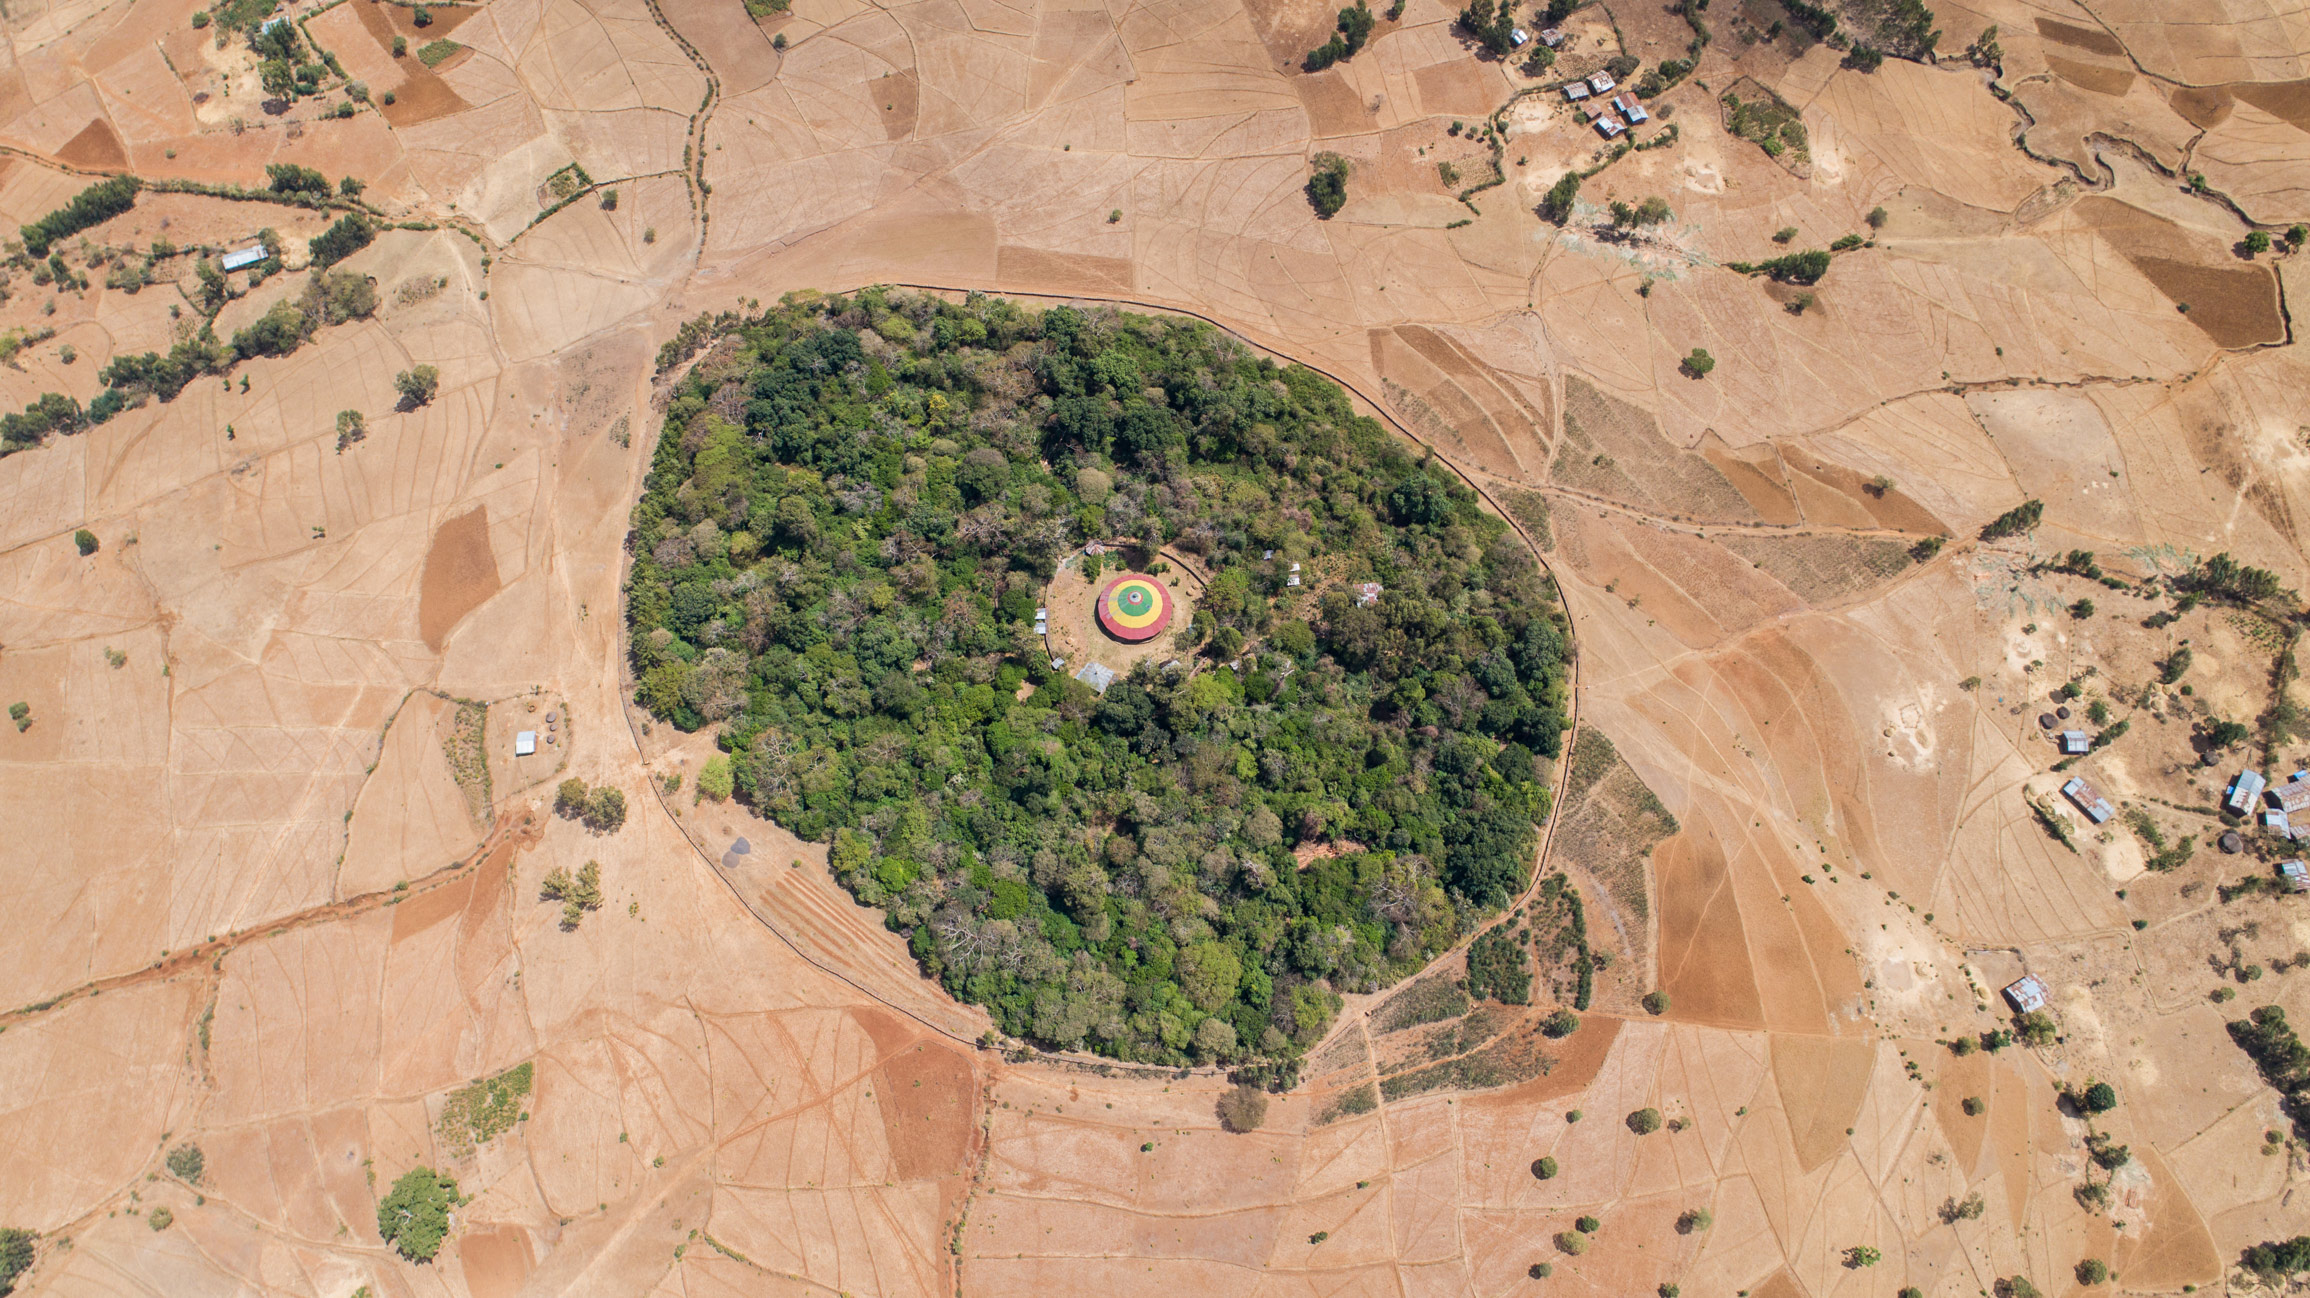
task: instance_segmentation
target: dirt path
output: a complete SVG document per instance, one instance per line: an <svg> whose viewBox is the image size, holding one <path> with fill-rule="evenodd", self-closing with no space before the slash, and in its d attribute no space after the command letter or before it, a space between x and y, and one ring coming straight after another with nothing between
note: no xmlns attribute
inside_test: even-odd
<svg viewBox="0 0 2310 1298"><path fill-rule="evenodd" d="M402 902L462 880L479 865L502 862L512 852L532 845L543 832L534 809L503 813L479 846L465 859L396 888L370 892L285 915L256 928L234 931L182 950L170 952L143 968L84 983L44 1000L0 1014L0 1030L25 1022L71 1003L111 991L174 978L215 961L253 939L277 937L294 930L329 924Z"/></svg>

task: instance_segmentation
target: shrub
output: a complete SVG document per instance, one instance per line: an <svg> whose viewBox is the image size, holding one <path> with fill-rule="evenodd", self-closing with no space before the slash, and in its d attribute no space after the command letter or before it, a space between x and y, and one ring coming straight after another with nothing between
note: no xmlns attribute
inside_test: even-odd
<svg viewBox="0 0 2310 1298"><path fill-rule="evenodd" d="M1945 544L1945 539L1939 536L1928 536L1921 539L1910 548L1909 555L1914 562L1924 563L1937 556Z"/></svg>
<svg viewBox="0 0 2310 1298"><path fill-rule="evenodd" d="M1558 1162L1551 1156L1544 1156L1531 1163L1531 1172L1535 1179L1544 1180L1553 1179L1558 1173Z"/></svg>
<svg viewBox="0 0 2310 1298"><path fill-rule="evenodd" d="M1978 1116L1985 1111L1986 1105L1980 1097L1968 1096L1961 1101L1961 1110L1968 1116Z"/></svg>
<svg viewBox="0 0 2310 1298"><path fill-rule="evenodd" d="M159 1232L168 1229L173 1223L173 1211L166 1205L153 1207L147 1217L147 1224L152 1231Z"/></svg>
<svg viewBox="0 0 2310 1298"><path fill-rule="evenodd" d="M1626 1116L1625 1122L1628 1128L1637 1135L1642 1136L1658 1131L1662 1124L1661 1116L1657 1110L1649 1106L1632 1112Z"/></svg>
<svg viewBox="0 0 2310 1298"><path fill-rule="evenodd" d="M91 555L99 549L100 543L95 534L87 528L80 528L74 534L73 539L79 553L83 557Z"/></svg>
<svg viewBox="0 0 2310 1298"><path fill-rule="evenodd" d="M1539 1262L1531 1265L1527 1271L1528 1277L1534 1279L1547 1279L1553 1274L1553 1268L1551 1264L1544 1262Z"/></svg>
<svg viewBox="0 0 2310 1298"><path fill-rule="evenodd" d="M420 5L415 8L412 18L413 25L421 29L430 26L433 20L431 12L427 6Z"/></svg>
<svg viewBox="0 0 2310 1298"><path fill-rule="evenodd" d="M2055 1022L2047 1011L2035 1010L2020 1015L2016 1021L2016 1031L2020 1040L2033 1047L2040 1047L2052 1043L2057 1033Z"/></svg>
<svg viewBox="0 0 2310 1298"><path fill-rule="evenodd" d="M1713 357L1704 349L1696 347L1680 364L1680 369L1690 377L1698 379L1705 376L1712 371L1716 363Z"/></svg>
<svg viewBox="0 0 2310 1298"><path fill-rule="evenodd" d="M2076 1264L2074 1271L2078 1283L2089 1286L2103 1284L2110 1278L2109 1268L2105 1262L2097 1258L2086 1258Z"/></svg>
<svg viewBox="0 0 2310 1298"><path fill-rule="evenodd" d="M1575 1229L1584 1234L1594 1234L1600 1227L1600 1222L1595 1216L1583 1215L1575 1220Z"/></svg>
<svg viewBox="0 0 2310 1298"><path fill-rule="evenodd" d="M406 57L408 45L406 37L397 35L393 37L391 51L394 58Z"/></svg>
<svg viewBox="0 0 2310 1298"><path fill-rule="evenodd" d="M365 417L361 411L353 409L339 411L336 420L336 449L340 454L350 446L366 438Z"/></svg>
<svg viewBox="0 0 2310 1298"><path fill-rule="evenodd" d="M189 1185L198 1185L205 1169L205 1159L202 1151L198 1145L188 1143L172 1149L167 1156L166 1165L170 1173Z"/></svg>
<svg viewBox="0 0 2310 1298"><path fill-rule="evenodd" d="M435 399L439 386L439 371L432 365L421 364L397 373L393 383L400 396L404 408L411 409L428 404Z"/></svg>
<svg viewBox="0 0 2310 1298"><path fill-rule="evenodd" d="M1676 1284L1668 1282L1662 1282L1657 1289L1658 1298L1680 1298L1680 1288Z"/></svg>
<svg viewBox="0 0 2310 1298"><path fill-rule="evenodd" d="M1589 1245L1588 1237L1576 1231L1564 1231L1556 1234L1553 1241L1558 1250L1569 1256L1579 1256L1585 1253Z"/></svg>
<svg viewBox="0 0 2310 1298"><path fill-rule="evenodd" d="M604 191L600 200L601 209L607 211L616 211L619 205L619 189L612 187Z"/></svg>
<svg viewBox="0 0 2310 1298"><path fill-rule="evenodd" d="M697 775L696 785L699 797L722 801L731 797L734 790L734 766L731 756L725 753L716 755L703 764Z"/></svg>
<svg viewBox="0 0 2310 1298"><path fill-rule="evenodd" d="M1881 1259L1881 1253L1877 1249L1867 1246L1852 1246L1843 1251L1843 1265L1849 1269L1859 1269L1876 1265Z"/></svg>
<svg viewBox="0 0 2310 1298"><path fill-rule="evenodd" d="M191 16L191 25L196 29L205 29L211 23L211 15L205 10L197 10Z"/></svg>
<svg viewBox="0 0 2310 1298"><path fill-rule="evenodd" d="M2080 620L2090 619L2096 611L2096 606L2090 598L2080 598L2068 607L2068 613L2073 619Z"/></svg>
<svg viewBox="0 0 2310 1298"><path fill-rule="evenodd" d="M1221 1095L1217 1103L1217 1115L1223 1127L1230 1132L1245 1133L1256 1130L1263 1125L1269 1108L1269 1097L1261 1088L1248 1084L1239 1084Z"/></svg>
<svg viewBox="0 0 2310 1298"><path fill-rule="evenodd" d="M1305 187L1308 198L1320 219L1328 220L1343 208L1347 198L1346 183L1350 174L1350 166L1346 159L1335 153L1318 153L1312 160L1312 171Z"/></svg>
<svg viewBox="0 0 2310 1298"><path fill-rule="evenodd" d="M1873 208L1866 216L1866 223L1873 229L1881 229L1886 223L1888 219L1887 209L1880 205Z"/></svg>
<svg viewBox="0 0 2310 1298"><path fill-rule="evenodd" d="M1772 240L1777 244L1785 245L1792 241L1799 234L1799 228L1795 226L1787 226L1780 229L1772 236Z"/></svg>
<svg viewBox="0 0 2310 1298"><path fill-rule="evenodd" d="M1994 1282L1992 1289L1997 1298L2041 1298L2040 1291L2023 1276L2016 1275L2008 1278L2001 1278Z"/></svg>
<svg viewBox="0 0 2310 1298"><path fill-rule="evenodd" d="M1671 1007L1671 999L1665 991L1657 989L1646 994L1641 1000L1642 1007L1651 1015L1658 1016L1665 1014Z"/></svg>
<svg viewBox="0 0 2310 1298"><path fill-rule="evenodd" d="M1705 1230L1713 1224L1713 1217L1709 1209L1705 1208L1688 1209L1677 1218L1676 1227L1678 1233L1688 1235L1700 1230Z"/></svg>
<svg viewBox="0 0 2310 1298"><path fill-rule="evenodd" d="M1580 1027L1580 1018L1570 1010L1559 1008L1545 1019L1542 1024L1543 1033L1552 1038L1560 1038L1570 1035Z"/></svg>
<svg viewBox="0 0 2310 1298"><path fill-rule="evenodd" d="M32 725L29 704L22 700L9 705L8 715L20 734Z"/></svg>
<svg viewBox="0 0 2310 1298"><path fill-rule="evenodd" d="M409 1261L428 1262L437 1254L449 1228L449 1213L459 1197L455 1180L420 1164L398 1178L387 1196L380 1201L377 1212L378 1231L383 1241Z"/></svg>
<svg viewBox="0 0 2310 1298"><path fill-rule="evenodd" d="M2255 230L2246 235L2242 245L2249 257L2270 251L2271 238L2265 231Z"/></svg>

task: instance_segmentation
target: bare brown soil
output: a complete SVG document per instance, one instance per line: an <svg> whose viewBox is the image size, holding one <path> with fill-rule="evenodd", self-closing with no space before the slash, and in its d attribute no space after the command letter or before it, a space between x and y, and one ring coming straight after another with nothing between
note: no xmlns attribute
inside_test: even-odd
<svg viewBox="0 0 2310 1298"><path fill-rule="evenodd" d="M2179 309L2185 306L2187 319L2220 346L2232 348L2282 341L2284 334L2275 275L2262 266L2241 263L2207 239L2191 237L2174 223L2111 199L2095 196L2080 200L2076 211Z"/></svg>
<svg viewBox="0 0 2310 1298"><path fill-rule="evenodd" d="M126 167L129 161L126 149L110 122L100 117L91 120L81 131L59 149L57 156L64 162L83 167L113 169Z"/></svg>
<svg viewBox="0 0 2310 1298"><path fill-rule="evenodd" d="M2123 57L2127 52L2123 43L2106 31L2082 26L2043 16L2035 18L2036 31L2049 42L2096 54Z"/></svg>
<svg viewBox="0 0 2310 1298"><path fill-rule="evenodd" d="M490 541L487 507L480 505L443 523L435 534L425 560L418 607L419 634L429 647L438 651L457 624L500 590L500 576Z"/></svg>

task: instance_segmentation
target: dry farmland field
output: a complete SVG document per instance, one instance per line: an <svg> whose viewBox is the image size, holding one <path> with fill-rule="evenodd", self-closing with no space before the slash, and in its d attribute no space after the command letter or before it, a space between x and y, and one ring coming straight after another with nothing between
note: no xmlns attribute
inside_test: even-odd
<svg viewBox="0 0 2310 1298"><path fill-rule="evenodd" d="M1848 1298L2303 1292L2310 1213L2310 894L2285 885L2293 839L2225 803L2233 776L2310 768L2310 363L2291 330L2310 260L2310 17L2281 5L1597 0L1359 5L1282 0L21 0L0 25L0 948L0 1291L67 1298L957 1295ZM1157 638L1118 640L1095 601L1138 570L1172 617Z"/></svg>

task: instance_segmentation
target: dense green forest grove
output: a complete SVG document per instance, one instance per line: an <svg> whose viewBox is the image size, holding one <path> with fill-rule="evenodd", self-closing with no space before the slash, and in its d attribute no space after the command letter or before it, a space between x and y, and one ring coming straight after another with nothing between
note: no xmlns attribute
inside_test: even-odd
<svg viewBox="0 0 2310 1298"><path fill-rule="evenodd" d="M638 703L682 729L713 726L735 762L738 795L805 838L828 842L838 878L908 938L925 971L1020 1038L1140 1061L1286 1062L1322 1035L1344 991L1372 991L1426 963L1525 886L1563 728L1565 623L1527 547L1442 470L1408 454L1315 372L1273 364L1197 322L872 292L795 301L736 324L676 386L634 521L628 613ZM1213 575L1191 618L1174 624L1179 668L1140 667L1101 694L1052 668L1031 621L1061 561L1092 538L1191 555ZM1092 598L1077 565L1050 598ZM1363 581L1385 586L1375 605L1356 603ZM1294 559L1319 579L1287 587Z"/></svg>

